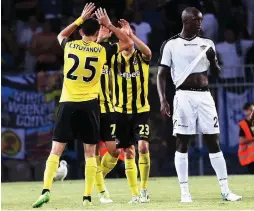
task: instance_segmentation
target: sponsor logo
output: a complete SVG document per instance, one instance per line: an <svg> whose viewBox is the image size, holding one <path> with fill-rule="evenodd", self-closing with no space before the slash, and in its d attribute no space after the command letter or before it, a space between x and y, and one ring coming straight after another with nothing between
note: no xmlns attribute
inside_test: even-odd
<svg viewBox="0 0 254 211"><path fill-rule="evenodd" d="M140 72L138 71L131 73L124 72L124 73L119 72L118 75L125 78L131 78L135 77L140 76Z"/></svg>
<svg viewBox="0 0 254 211"><path fill-rule="evenodd" d="M109 74L109 70L107 69L103 69L102 72L102 74L108 75Z"/></svg>
<svg viewBox="0 0 254 211"><path fill-rule="evenodd" d="M138 61L136 57L135 57L133 61L134 66L135 65L138 64Z"/></svg>
<svg viewBox="0 0 254 211"><path fill-rule="evenodd" d="M208 47L205 45L204 45L200 46L200 47L202 51L206 49L204 48Z"/></svg>
<svg viewBox="0 0 254 211"><path fill-rule="evenodd" d="M184 44L184 46L197 46L199 44Z"/></svg>

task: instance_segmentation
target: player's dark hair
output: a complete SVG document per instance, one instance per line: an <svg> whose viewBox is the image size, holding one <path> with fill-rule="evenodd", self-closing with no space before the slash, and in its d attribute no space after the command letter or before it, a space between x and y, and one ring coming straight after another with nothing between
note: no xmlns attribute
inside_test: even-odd
<svg viewBox="0 0 254 211"><path fill-rule="evenodd" d="M247 110L251 108L254 104L252 103L247 103L243 106L243 110Z"/></svg>
<svg viewBox="0 0 254 211"><path fill-rule="evenodd" d="M97 19L93 18L88 18L88 19L84 21L84 23L80 26L84 34L84 35L88 36L92 36L95 35L96 32L99 31L100 27L100 25Z"/></svg>

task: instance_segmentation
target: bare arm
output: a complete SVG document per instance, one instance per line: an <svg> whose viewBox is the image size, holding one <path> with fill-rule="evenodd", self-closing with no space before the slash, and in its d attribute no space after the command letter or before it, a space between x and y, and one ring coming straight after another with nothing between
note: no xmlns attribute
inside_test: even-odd
<svg viewBox="0 0 254 211"><path fill-rule="evenodd" d="M161 106L161 113L162 115L166 115L170 116L170 108L168 103L166 99L165 88L166 90L166 78L167 72L169 72L169 67L159 66L158 70L157 79L157 89L160 100Z"/></svg>
<svg viewBox="0 0 254 211"><path fill-rule="evenodd" d="M157 79L157 89L159 96L160 102L165 101L166 99L165 91L166 85L166 75L169 70L165 67L159 66L158 70Z"/></svg>
<svg viewBox="0 0 254 211"><path fill-rule="evenodd" d="M140 50L142 54L144 59L150 61L152 57L152 53L149 47L144 43L136 36L133 34L132 33L131 37L134 42L137 46L139 50Z"/></svg>
<svg viewBox="0 0 254 211"><path fill-rule="evenodd" d="M107 28L111 31L116 35L120 42L119 43L119 51L122 51L128 48L130 48L133 42L132 41L129 37L128 35L127 35L118 28L117 28L111 23L109 18L105 9L100 8L98 9L97 9L95 13L101 25L105 26Z"/></svg>
<svg viewBox="0 0 254 211"><path fill-rule="evenodd" d="M90 17L95 8L94 4L92 3L88 3L90 4L86 4L80 18L79 18L74 22L61 31L57 37L59 43L61 44L63 40L69 37L83 22L85 20Z"/></svg>
<svg viewBox="0 0 254 211"><path fill-rule="evenodd" d="M126 20L122 19L120 19L119 23L121 26L123 31L124 30L129 37L130 35L130 37L137 46L140 51L141 51L142 55L142 56L145 60L150 61L152 57L152 53L149 47L138 38L133 32L129 24Z"/></svg>

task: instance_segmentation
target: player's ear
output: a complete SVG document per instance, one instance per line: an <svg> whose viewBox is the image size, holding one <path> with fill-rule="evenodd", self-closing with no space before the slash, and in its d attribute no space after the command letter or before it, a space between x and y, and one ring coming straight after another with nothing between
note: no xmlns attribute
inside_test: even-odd
<svg viewBox="0 0 254 211"><path fill-rule="evenodd" d="M99 33L99 30L95 33L95 37L98 37Z"/></svg>
<svg viewBox="0 0 254 211"><path fill-rule="evenodd" d="M84 35L84 33L82 27L79 31L80 36L83 37Z"/></svg>

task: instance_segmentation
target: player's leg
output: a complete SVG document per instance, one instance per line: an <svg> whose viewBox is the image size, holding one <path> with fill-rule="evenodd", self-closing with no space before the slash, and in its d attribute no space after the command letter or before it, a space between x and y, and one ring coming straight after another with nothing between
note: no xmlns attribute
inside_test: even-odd
<svg viewBox="0 0 254 211"><path fill-rule="evenodd" d="M116 146L116 141L114 140L112 141L106 141L105 143L108 150L108 151L103 157L101 162L103 170L103 176L105 177L116 165L117 164L120 152L120 149L117 149Z"/></svg>
<svg viewBox="0 0 254 211"><path fill-rule="evenodd" d="M117 145L118 148L124 148L125 152L125 173L127 178L128 184L131 190L132 194L132 198L130 202L131 203L135 203L139 202L139 195L137 183L137 166L135 160L135 154L134 139L133 132L132 115L128 114L116 113L116 137L119 142Z"/></svg>
<svg viewBox="0 0 254 211"><path fill-rule="evenodd" d="M83 205L86 206L91 205L91 196L93 188L95 183L96 177L97 168L96 155L95 157L96 151L96 144L84 144L85 160L86 160L85 169L85 189L83 197Z"/></svg>
<svg viewBox="0 0 254 211"><path fill-rule="evenodd" d="M150 160L149 145L148 141L144 140L140 140L138 143L139 157L139 163L140 181L141 179L140 186L140 202L142 203L146 203L150 201L149 192L148 194L147 188L147 184L149 179L150 169Z"/></svg>
<svg viewBox="0 0 254 211"><path fill-rule="evenodd" d="M135 127L134 131L136 139L137 141L138 139L139 162L139 166L140 178L141 181L140 186L140 202L142 203L146 203L150 201L149 195L147 189L147 185L149 177L150 169L150 162L149 145L149 141L148 143L150 133L149 120L149 112L143 112L145 113L140 113L135 115Z"/></svg>
<svg viewBox="0 0 254 211"><path fill-rule="evenodd" d="M53 179L57 171L59 164L59 160L65 147L65 143L61 143L59 142L53 141L52 148L49 156L46 163L46 167L44 173L43 185L43 189L41 195L37 201L32 205L33 208L37 208L42 206L44 203L48 203L50 199L50 192L53 181Z"/></svg>
<svg viewBox="0 0 254 211"><path fill-rule="evenodd" d="M191 140L196 136L192 135L188 135L178 134L176 136L176 149L174 161L177 174L180 186L181 192L181 202L185 203L192 202L191 196L189 191L188 176L188 150Z"/></svg>
<svg viewBox="0 0 254 211"><path fill-rule="evenodd" d="M192 139L196 133L196 121L197 117L196 104L193 98L193 93L184 91L177 91L174 100L173 124L173 134L176 135L176 149L174 163L175 161L175 166L180 186L181 192L181 202L192 202L191 196L189 191L188 178L188 147Z"/></svg>
<svg viewBox="0 0 254 211"><path fill-rule="evenodd" d="M218 118L215 106L215 104L211 95L209 92L206 92L202 98L198 112L198 127L200 132L203 133L204 144L207 146L209 152L209 156L211 164L216 173L219 183L221 189L222 199L224 200L233 201L240 200L243 198L234 194L229 190L228 183L228 179L226 163L222 152L220 148L219 141L219 127Z"/></svg>
<svg viewBox="0 0 254 211"><path fill-rule="evenodd" d="M128 203L132 204L139 203L139 195L137 179L138 174L137 170L137 166L135 160L135 149L134 145L132 145L125 149L125 173L127 178L128 184L131 190L132 196L132 198L130 202Z"/></svg>
<svg viewBox="0 0 254 211"><path fill-rule="evenodd" d="M102 139L105 143L106 147L107 147L108 151L103 157L101 163L104 177L116 166L120 152L120 150L116 148L116 140L115 142L116 136L116 126L117 128L116 121L116 113L110 112L112 113L109 113L103 114L103 122L101 122L101 126L104 128L101 128L101 133Z"/></svg>
<svg viewBox="0 0 254 211"><path fill-rule="evenodd" d="M83 206L87 206L91 205L91 200L92 202L91 196L95 183L97 169L96 154L96 146L99 142L100 138L100 114L98 102L97 100L92 100L85 102L79 103L77 110L75 113L75 118L73 118L75 125L75 133L78 140L82 140L84 145L85 159L86 160L85 167L85 189L83 197Z"/></svg>
<svg viewBox="0 0 254 211"><path fill-rule="evenodd" d="M104 203L103 197L105 192L105 188L104 179L102 171L101 163L100 150L100 144L97 144L96 149L96 156L97 168L95 184L97 190L99 194L99 196L101 203Z"/></svg>
<svg viewBox="0 0 254 211"><path fill-rule="evenodd" d="M114 202L110 199L109 193L104 183L104 179L105 175L111 171L115 166L117 162L119 154L118 149L116 149L115 134L116 126L114 113L110 113L101 113L100 118L100 135L101 139L105 144L107 148L108 152L106 152L101 161L100 157L97 157L97 161L98 169L97 167L96 186L99 193L99 198L101 203L110 203ZM99 151L98 154L99 156Z"/></svg>
<svg viewBox="0 0 254 211"><path fill-rule="evenodd" d="M50 198L50 191L53 181L53 179L57 171L59 163L59 160L64 150L65 146L67 142L73 139L73 136L71 124L71 117L72 109L70 104L66 104L60 103L57 118L54 129L52 148L49 156L46 163L46 166L44 174L44 180L43 189L41 195L37 201L33 204L33 208L41 207L43 204L48 202Z"/></svg>

